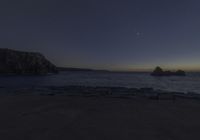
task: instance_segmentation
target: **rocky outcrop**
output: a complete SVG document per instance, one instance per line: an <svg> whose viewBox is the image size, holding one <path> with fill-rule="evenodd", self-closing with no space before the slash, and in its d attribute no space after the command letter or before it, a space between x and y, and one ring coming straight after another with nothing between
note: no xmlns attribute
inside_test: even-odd
<svg viewBox="0 0 200 140"><path fill-rule="evenodd" d="M163 71L163 69L159 67L154 68L156 69L150 74L153 76L184 76L187 74L182 70L178 70L175 72L167 71Z"/></svg>
<svg viewBox="0 0 200 140"><path fill-rule="evenodd" d="M151 74L153 76L162 76L164 72L162 69L163 68L157 67L155 69Z"/></svg>
<svg viewBox="0 0 200 140"><path fill-rule="evenodd" d="M185 76L186 74L183 70L179 70L174 73L178 76Z"/></svg>
<svg viewBox="0 0 200 140"><path fill-rule="evenodd" d="M25 52L8 49L0 49L0 74L43 74L52 73L56 73L58 72L56 66L54 65L45 58L42 54L33 52Z"/></svg>

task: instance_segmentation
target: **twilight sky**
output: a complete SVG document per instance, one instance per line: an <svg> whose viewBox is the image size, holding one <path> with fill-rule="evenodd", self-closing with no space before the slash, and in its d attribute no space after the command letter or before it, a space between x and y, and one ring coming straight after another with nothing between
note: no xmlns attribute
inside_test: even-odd
<svg viewBox="0 0 200 140"><path fill-rule="evenodd" d="M181 68L187 70L200 70L200 0L0 0L0 48L8 48L26 51L37 51L42 53L49 59L58 66L75 67L118 70L146 70L151 69L158 65L172 69Z"/></svg>

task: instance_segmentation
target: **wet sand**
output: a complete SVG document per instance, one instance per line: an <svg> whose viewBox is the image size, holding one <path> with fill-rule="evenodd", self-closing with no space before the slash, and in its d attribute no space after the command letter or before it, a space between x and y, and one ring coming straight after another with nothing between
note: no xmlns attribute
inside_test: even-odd
<svg viewBox="0 0 200 140"><path fill-rule="evenodd" d="M188 99L164 100L153 100L141 98L123 98L101 97L83 97L79 96L73 97L63 95L53 96L29 95L31 96L21 95L14 96L4 96L0 97L0 140L135 140L189 140L187 139L196 140L200 139L199 131L200 129L200 100Z"/></svg>

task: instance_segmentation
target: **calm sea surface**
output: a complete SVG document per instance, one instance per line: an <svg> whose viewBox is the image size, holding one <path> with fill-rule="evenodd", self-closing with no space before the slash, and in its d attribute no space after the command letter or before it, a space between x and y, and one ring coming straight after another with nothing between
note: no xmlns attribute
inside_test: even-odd
<svg viewBox="0 0 200 140"><path fill-rule="evenodd" d="M59 86L76 85L91 86L124 87L142 88L143 87L152 87L155 89L159 89L168 91L191 92L195 92L200 93L200 73L188 73L186 77L178 77L174 76L168 77L153 77L148 73L120 73L100 72L61 72L60 74L43 76L0 76L0 87L4 87L5 89L20 88L38 87L47 86Z"/></svg>

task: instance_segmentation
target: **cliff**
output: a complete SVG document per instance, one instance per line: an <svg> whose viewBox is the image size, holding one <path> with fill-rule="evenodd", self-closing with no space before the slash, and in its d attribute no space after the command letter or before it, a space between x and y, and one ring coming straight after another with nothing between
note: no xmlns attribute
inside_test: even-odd
<svg viewBox="0 0 200 140"><path fill-rule="evenodd" d="M0 73L3 74L43 74L52 73L56 73L58 72L56 66L54 65L45 58L42 54L33 52L25 52L8 49L0 49Z"/></svg>

